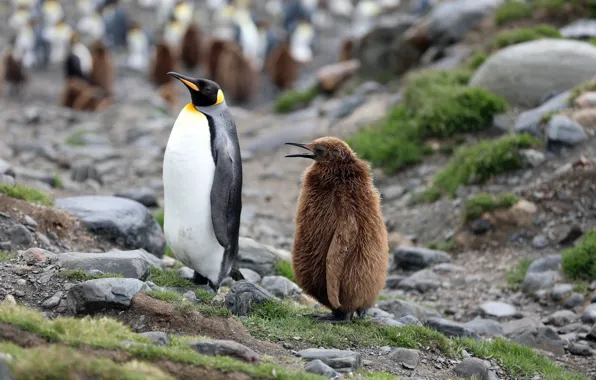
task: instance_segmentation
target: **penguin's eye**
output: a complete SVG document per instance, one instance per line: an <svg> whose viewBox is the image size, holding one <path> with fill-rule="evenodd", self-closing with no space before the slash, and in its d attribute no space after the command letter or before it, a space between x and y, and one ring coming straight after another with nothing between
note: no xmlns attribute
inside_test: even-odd
<svg viewBox="0 0 596 380"><path fill-rule="evenodd" d="M316 156L320 156L320 157L325 155L326 149L322 146L316 146L315 148L315 152L314 152Z"/></svg>

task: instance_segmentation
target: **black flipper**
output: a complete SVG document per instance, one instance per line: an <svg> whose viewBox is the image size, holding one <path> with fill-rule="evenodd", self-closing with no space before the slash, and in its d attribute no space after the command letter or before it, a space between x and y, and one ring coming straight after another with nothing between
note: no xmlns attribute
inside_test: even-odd
<svg viewBox="0 0 596 380"><path fill-rule="evenodd" d="M238 268L233 268L230 274L230 276L234 281L238 281L245 280L244 276L243 275Z"/></svg>
<svg viewBox="0 0 596 380"><path fill-rule="evenodd" d="M215 292L217 293L218 287L215 286L210 280L205 277L204 277L197 272L195 270L193 278L193 283L200 286L207 285Z"/></svg>

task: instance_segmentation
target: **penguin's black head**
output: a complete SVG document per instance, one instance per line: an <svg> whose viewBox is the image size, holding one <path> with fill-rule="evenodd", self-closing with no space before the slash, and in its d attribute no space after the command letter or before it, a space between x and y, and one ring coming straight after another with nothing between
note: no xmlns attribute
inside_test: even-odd
<svg viewBox="0 0 596 380"><path fill-rule="evenodd" d="M197 78L192 78L173 72L168 72L169 75L179 80L189 89L193 105L200 107L207 107L220 104L224 102L224 95L219 85L215 82L207 79Z"/></svg>

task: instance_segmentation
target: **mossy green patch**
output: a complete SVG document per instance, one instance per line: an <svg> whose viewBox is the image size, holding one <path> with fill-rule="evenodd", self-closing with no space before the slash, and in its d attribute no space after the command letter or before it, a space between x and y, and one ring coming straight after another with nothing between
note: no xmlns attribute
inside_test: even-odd
<svg viewBox="0 0 596 380"><path fill-rule="evenodd" d="M320 93L320 90L318 86L314 86L310 88L303 91L289 91L280 95L276 100L274 106L274 111L278 113L288 113L294 111L298 109L307 107Z"/></svg>
<svg viewBox="0 0 596 380"><path fill-rule="evenodd" d="M473 71L477 70L488 58L488 55L482 52L475 52L464 62L464 66L468 68Z"/></svg>
<svg viewBox="0 0 596 380"><path fill-rule="evenodd" d="M197 298L201 303L208 304L212 301L215 296L215 294L204 289L195 289L195 294Z"/></svg>
<svg viewBox="0 0 596 380"><path fill-rule="evenodd" d="M64 187L64 183L60 175L58 174L57 173L54 177L53 182L53 186L54 188L63 189Z"/></svg>
<svg viewBox="0 0 596 380"><path fill-rule="evenodd" d="M151 281L159 286L166 287L189 287L193 286L192 282L182 278L173 270L164 270L152 267L151 270Z"/></svg>
<svg viewBox="0 0 596 380"><path fill-rule="evenodd" d="M546 24L543 24L528 28L519 28L500 32L495 38L494 43L494 48L501 49L508 46L524 42L546 38L562 38L562 37L558 29Z"/></svg>
<svg viewBox="0 0 596 380"><path fill-rule="evenodd" d="M206 317L217 317L226 318L231 316L231 313L225 308L218 306L212 305L208 303L194 304L178 293L170 291L148 291L147 294L154 298L170 303L174 304L178 312L183 315L196 310ZM198 288L195 295L202 294L202 300L198 297L201 301L207 299L206 294L200 293ZM209 303L213 297L212 295L209 299Z"/></svg>
<svg viewBox="0 0 596 380"><path fill-rule="evenodd" d="M576 283L573 288L575 293L576 292L585 295L586 295L590 294L589 283L583 282L579 282L581 283Z"/></svg>
<svg viewBox="0 0 596 380"><path fill-rule="evenodd" d="M458 246L457 242L453 239L449 239L449 240L437 242L431 242L426 246L430 249L437 250L447 252L453 252L457 250Z"/></svg>
<svg viewBox="0 0 596 380"><path fill-rule="evenodd" d="M525 1L511 0L507 0L495 11L495 23L498 25L509 23L515 21L527 19L531 18L533 12L532 7L529 3Z"/></svg>
<svg viewBox="0 0 596 380"><path fill-rule="evenodd" d="M80 270L63 270L58 274L62 277L68 279L72 281L83 281L104 278L123 278L123 274L113 273L92 274L87 273L83 270L79 269Z"/></svg>
<svg viewBox="0 0 596 380"><path fill-rule="evenodd" d="M13 186L8 185L4 184L0 184L0 193L11 197L20 199L24 200L28 202L35 203L47 206L50 206L54 204L53 200L51 199L49 195L43 192L36 189L30 188L17 184Z"/></svg>
<svg viewBox="0 0 596 380"><path fill-rule="evenodd" d="M77 131L73 133L66 139L65 143L68 145L75 146L84 146L85 144L83 138L84 135L88 133L89 132L83 131Z"/></svg>
<svg viewBox="0 0 596 380"><path fill-rule="evenodd" d="M565 250L562 254L562 266L564 274L569 278L575 280L585 280L589 281L596 280L596 229L587 233L581 241L574 247Z"/></svg>
<svg viewBox="0 0 596 380"><path fill-rule="evenodd" d="M596 79L594 79L585 82L579 85L572 89L570 94L569 101L569 105L573 106L575 102L576 99L585 92L590 91L596 91Z"/></svg>
<svg viewBox="0 0 596 380"><path fill-rule="evenodd" d="M16 257L12 254L7 252L1 251L0 252L0 262L2 262L10 260L14 258Z"/></svg>
<svg viewBox="0 0 596 380"><path fill-rule="evenodd" d="M472 146L459 148L446 167L435 175L433 186L435 191L444 192L454 195L458 188L462 186L477 183L482 183L494 176L521 168L524 165L519 153L521 149L537 146L541 143L532 136L525 134L507 135L494 140L482 141Z"/></svg>
<svg viewBox="0 0 596 380"><path fill-rule="evenodd" d="M161 209L154 212L153 215L155 219L161 227L163 230L164 224L164 211L165 210Z"/></svg>
<svg viewBox="0 0 596 380"><path fill-rule="evenodd" d="M468 200L465 204L463 214L464 221L471 221L481 216L487 212L491 212L495 210L509 208L516 204L519 200L519 197L510 193L504 193L499 195L499 198L489 194L480 193Z"/></svg>
<svg viewBox="0 0 596 380"><path fill-rule="evenodd" d="M524 258L519 261L515 267L506 272L506 277L509 289L515 291L519 290L523 282L526 275L528 269L532 262L532 259Z"/></svg>
<svg viewBox="0 0 596 380"><path fill-rule="evenodd" d="M275 265L277 275L285 277L295 283L297 282L293 271L292 264L291 262L283 260L278 260Z"/></svg>

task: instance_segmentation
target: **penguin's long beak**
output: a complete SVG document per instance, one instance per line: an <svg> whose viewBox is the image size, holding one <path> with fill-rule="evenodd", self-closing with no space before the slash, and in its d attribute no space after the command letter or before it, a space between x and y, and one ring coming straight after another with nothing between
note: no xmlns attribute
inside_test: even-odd
<svg viewBox="0 0 596 380"><path fill-rule="evenodd" d="M179 80L184 84L190 89L196 91L200 91L198 87L194 82L193 84L193 79L191 78L175 72L168 72L167 74Z"/></svg>
<svg viewBox="0 0 596 380"><path fill-rule="evenodd" d="M306 153L300 154L294 154L284 156L286 157L286 158L297 157L313 159L314 160L315 159L315 155L313 154L311 149L307 144L303 144L291 142L286 142L285 145L291 145L299 147L310 151L312 153L310 154Z"/></svg>

